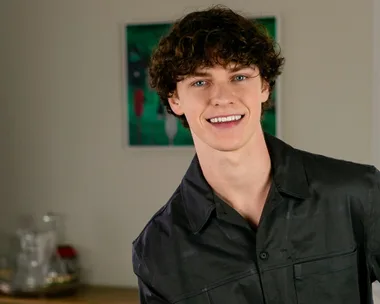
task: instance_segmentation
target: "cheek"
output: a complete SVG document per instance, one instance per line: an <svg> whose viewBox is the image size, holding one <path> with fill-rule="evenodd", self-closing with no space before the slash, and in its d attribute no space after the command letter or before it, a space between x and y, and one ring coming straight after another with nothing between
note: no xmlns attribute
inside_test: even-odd
<svg viewBox="0 0 380 304"><path fill-rule="evenodd" d="M209 99L210 95L210 91L206 88L201 88L197 89L194 89L191 93L191 99L193 103L203 104Z"/></svg>
<svg viewBox="0 0 380 304"><path fill-rule="evenodd" d="M263 99L263 96L261 92L257 90L253 90L251 89L249 90L241 90L239 93L239 99L242 100L243 100L247 107L252 108L261 108L261 104Z"/></svg>
<svg viewBox="0 0 380 304"><path fill-rule="evenodd" d="M202 115L205 110L205 105L202 101L202 99L190 99L192 100L187 100L185 105L183 106L183 110L186 117L188 121L193 120L191 121L198 120L201 115L202 117Z"/></svg>
<svg viewBox="0 0 380 304"><path fill-rule="evenodd" d="M185 111L199 111L203 109L204 109L207 104L208 96L207 92L204 90L205 91L198 90L200 91L192 92L187 96L186 100L184 104L185 108Z"/></svg>

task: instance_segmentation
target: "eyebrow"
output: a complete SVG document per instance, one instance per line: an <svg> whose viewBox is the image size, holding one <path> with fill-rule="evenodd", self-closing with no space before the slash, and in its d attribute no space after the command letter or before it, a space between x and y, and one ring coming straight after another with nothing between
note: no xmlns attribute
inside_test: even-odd
<svg viewBox="0 0 380 304"><path fill-rule="evenodd" d="M228 70L231 74L232 73L245 69L250 69L254 70L256 68L252 66L242 65L237 65L232 68L228 68ZM205 72L196 71L188 75L188 77L202 77L211 76L211 73Z"/></svg>

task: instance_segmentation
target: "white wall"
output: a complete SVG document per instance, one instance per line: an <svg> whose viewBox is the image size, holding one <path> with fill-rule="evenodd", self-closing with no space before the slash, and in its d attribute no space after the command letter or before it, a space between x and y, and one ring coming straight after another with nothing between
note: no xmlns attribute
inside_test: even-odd
<svg viewBox="0 0 380 304"><path fill-rule="evenodd" d="M116 0L33 0L0 0L0 106L1 150L0 199L4 207L0 227L9 231L14 228L17 216L28 211L39 217L46 211L51 210L66 214L66 237L80 248L88 281L95 284L136 285L131 263L131 243L151 215L165 202L180 180L192 156L192 150L131 150L123 147L124 106L123 101L121 25L126 22L143 22L171 20L192 9L213 4L209 1L142 0L138 1ZM282 48L287 59L286 68L282 81L282 137L291 144L316 152L361 162L371 162L372 62L372 0L353 1L337 0L304 1L300 0L271 0L259 1L227 0L222 3L255 15L274 13L280 16Z"/></svg>
<svg viewBox="0 0 380 304"><path fill-rule="evenodd" d="M380 113L380 0L373 0L373 98L372 125L372 156L374 164L380 169L380 119L379 121ZM380 303L380 283L378 282L373 285L374 289L375 301L376 303Z"/></svg>
<svg viewBox="0 0 380 304"><path fill-rule="evenodd" d="M372 149L373 155L372 155L375 165L380 168L380 110L380 0L373 0L373 60L373 100L372 123Z"/></svg>

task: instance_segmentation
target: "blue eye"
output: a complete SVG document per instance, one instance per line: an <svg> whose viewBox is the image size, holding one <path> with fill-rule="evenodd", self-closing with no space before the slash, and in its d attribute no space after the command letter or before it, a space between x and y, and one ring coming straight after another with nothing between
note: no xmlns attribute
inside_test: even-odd
<svg viewBox="0 0 380 304"><path fill-rule="evenodd" d="M205 83L205 81L195 81L197 82L193 83L193 86L199 87L204 85Z"/></svg>
<svg viewBox="0 0 380 304"><path fill-rule="evenodd" d="M234 77L234 80L239 81L245 80L247 77L242 75L238 75Z"/></svg>

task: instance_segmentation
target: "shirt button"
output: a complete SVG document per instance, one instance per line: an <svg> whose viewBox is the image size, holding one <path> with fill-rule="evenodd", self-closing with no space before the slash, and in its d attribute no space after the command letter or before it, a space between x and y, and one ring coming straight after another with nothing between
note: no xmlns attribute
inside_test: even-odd
<svg viewBox="0 0 380 304"><path fill-rule="evenodd" d="M268 252L264 251L262 251L259 255L260 259L262 260L266 260L270 257L269 256Z"/></svg>

